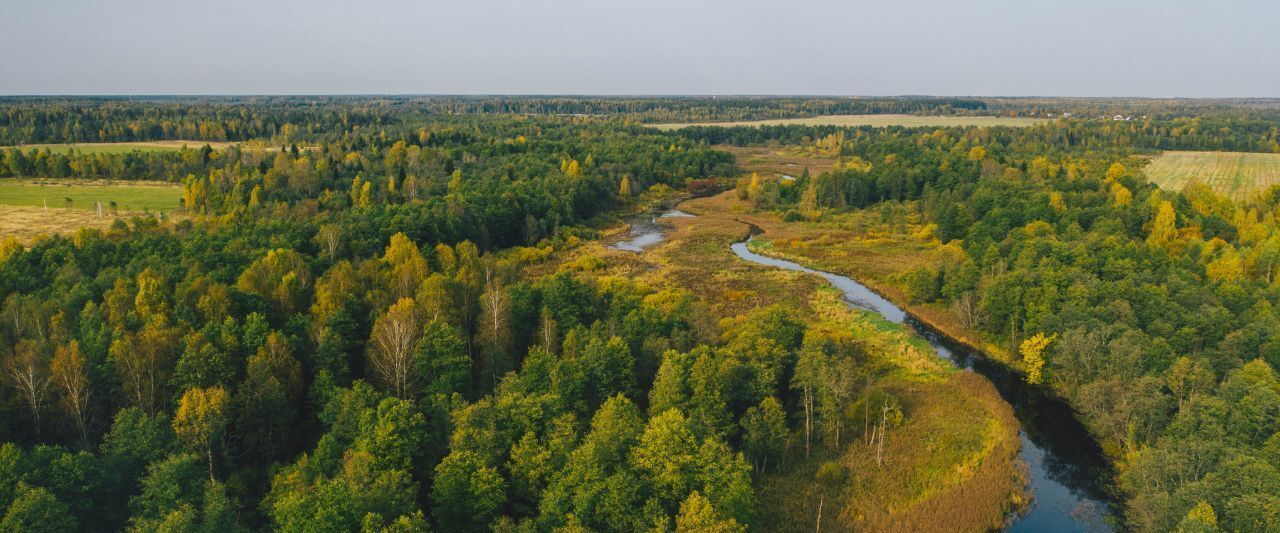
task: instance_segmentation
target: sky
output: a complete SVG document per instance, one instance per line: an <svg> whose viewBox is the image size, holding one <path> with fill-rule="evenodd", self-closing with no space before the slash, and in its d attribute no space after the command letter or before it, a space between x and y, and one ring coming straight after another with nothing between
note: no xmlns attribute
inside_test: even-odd
<svg viewBox="0 0 1280 533"><path fill-rule="evenodd" d="M1238 97L1280 97L1280 0L898 0L867 1L645 0L255 0L0 0L0 94L699 94Z"/></svg>

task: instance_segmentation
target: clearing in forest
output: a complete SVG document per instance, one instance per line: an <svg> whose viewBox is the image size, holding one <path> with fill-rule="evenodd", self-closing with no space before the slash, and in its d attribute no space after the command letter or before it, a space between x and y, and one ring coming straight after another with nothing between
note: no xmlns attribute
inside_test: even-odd
<svg viewBox="0 0 1280 533"><path fill-rule="evenodd" d="M178 208L181 197L181 187L174 183L146 181L66 180L6 180L0 180L0 205L25 206L64 210L70 208L96 211L98 201L102 204L104 210L109 210L114 201L117 211L123 212L136 211L168 211Z"/></svg>
<svg viewBox="0 0 1280 533"><path fill-rule="evenodd" d="M734 154L736 164L748 174L755 172L765 176L782 176L799 177L807 167L812 176L831 171L836 161L835 157L808 152L796 147L753 147L717 146L717 149Z"/></svg>
<svg viewBox="0 0 1280 533"><path fill-rule="evenodd" d="M54 153L64 154L74 149L82 154L119 154L137 151L148 152L175 151L185 148L199 149L206 145L217 151L238 145L243 151L258 151L273 152L279 150L280 146L268 143L262 140L253 140L241 142L186 140L161 140L155 141L88 143L27 144L16 146L0 146L0 150L18 148L25 152L35 149L48 149ZM298 145L299 150L314 150L316 146L306 145Z"/></svg>
<svg viewBox="0 0 1280 533"><path fill-rule="evenodd" d="M160 141L85 143L29 144L15 147L0 147L1 148L20 148L25 151L33 149L48 149L55 153L65 153L73 149L85 154L117 154L138 151L173 151L185 148L198 149L207 144L214 150L222 149L238 143L217 141L178 140Z"/></svg>
<svg viewBox="0 0 1280 533"><path fill-rule="evenodd" d="M84 227L105 229L119 218L164 211L171 211L178 207L182 189L175 184L160 182L120 182L84 180L32 181L5 179L0 181L0 239L15 237L25 242L41 235L56 234L70 234ZM101 214L97 211L98 201L103 205ZM113 201L117 204L115 209L110 209Z"/></svg>
<svg viewBox="0 0 1280 533"><path fill-rule="evenodd" d="M673 130L691 126L764 126L787 125L822 126L826 125L856 127L862 126L881 127L899 126L906 127L936 127L997 126L1022 127L1043 123L1045 119L1019 117L967 116L924 116L893 114L873 114L871 115L830 115L802 118L728 122L670 123L648 125L663 130Z"/></svg>
<svg viewBox="0 0 1280 533"><path fill-rule="evenodd" d="M1146 167L1145 173L1152 182L1165 190L1180 191L1194 179L1212 188L1215 192L1238 201L1243 200L1276 184L1280 184L1280 154L1233 152L1212 152L1168 151L1153 159L1150 165Z"/></svg>

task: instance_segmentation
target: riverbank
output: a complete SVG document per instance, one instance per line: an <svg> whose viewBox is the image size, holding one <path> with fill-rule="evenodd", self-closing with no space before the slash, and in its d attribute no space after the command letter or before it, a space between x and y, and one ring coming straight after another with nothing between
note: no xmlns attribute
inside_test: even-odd
<svg viewBox="0 0 1280 533"><path fill-rule="evenodd" d="M597 241L573 250L561 263L570 266L586 255L603 259L606 273L633 279L654 287L686 289L712 309L721 322L744 320L750 311L775 304L799 312L810 324L845 332L857 340L868 358L858 364L872 384L872 391L896 398L905 415L902 425L890 429L881 452L867 443L860 403L846 413L851 423L839 447L818 445L807 458L798 435L792 438L786 458L758 478L758 531L813 531L820 516L823 530L928 531L940 530L981 531L1000 528L1027 500L1023 490L1028 474L1016 459L1020 448L1017 419L992 384L933 355L928 344L902 326L845 305L840 292L826 285L820 278L753 265L734 256L729 246L748 237L748 226L722 213L709 211L696 218L666 218L663 242L636 252L612 249ZM711 199L693 199L680 205L690 212Z"/></svg>
<svg viewBox="0 0 1280 533"><path fill-rule="evenodd" d="M1033 490L1042 497L1031 512L1014 522L1012 530L1037 531L1046 527L1069 530L1091 530L1102 526L1110 498L1103 486L1111 477L1109 464L1092 438L1076 420L1070 406L1042 387L1028 386L1018 373L1001 363L990 361L985 354L973 353L983 345L974 341L972 336L950 335L959 326L918 311L923 307L905 305L905 293L883 282L877 290L839 275L818 272L863 305L869 305L897 321L904 321L927 338L940 355L953 360L959 367L973 370L989 378L1016 410L1028 438L1024 439L1023 459L1031 465ZM748 253L758 261L784 268L803 268L800 263L828 272L841 272L824 262L815 261L811 255L824 255L848 258L848 241L834 243L828 228L814 229L805 225L780 221L771 215L749 212L744 204L727 194L686 208L710 217L730 216L752 226L766 241L752 240L752 254L744 246L739 255ZM891 279L896 272L882 268L887 262L882 255L863 262L863 272L880 266L881 280ZM820 252L798 256L779 253L771 243L789 242L789 249ZM929 246L918 246L907 254L918 262L928 251ZM901 250L903 241L881 239L879 243L887 249ZM1054 464L1070 464L1065 472Z"/></svg>

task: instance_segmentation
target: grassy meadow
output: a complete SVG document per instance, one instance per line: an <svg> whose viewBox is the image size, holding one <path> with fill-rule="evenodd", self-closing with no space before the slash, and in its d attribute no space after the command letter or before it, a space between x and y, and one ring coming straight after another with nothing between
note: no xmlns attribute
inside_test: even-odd
<svg viewBox="0 0 1280 533"><path fill-rule="evenodd" d="M37 180L7 180L0 180L0 205L37 207L62 210L67 207L66 199L71 198L71 209L96 211L96 203L101 202L104 209L108 209L111 202L115 202L119 211L169 211L178 207L182 188L175 184L164 182L121 182L78 180L43 181Z"/></svg>
<svg viewBox="0 0 1280 533"><path fill-rule="evenodd" d="M136 151L176 151L185 147L197 149L207 144L216 151L238 143L229 142L186 140L171 140L167 141L92 143L29 144L16 147L24 150L45 149L58 153L65 153L73 149L84 154L118 154Z"/></svg>
<svg viewBox="0 0 1280 533"><path fill-rule="evenodd" d="M1212 152L1168 151L1155 158L1145 169L1145 173L1152 182L1164 189L1178 191L1194 180L1209 186L1216 192L1238 201L1248 198L1254 194L1280 182L1280 154L1232 152Z"/></svg>
<svg viewBox="0 0 1280 533"><path fill-rule="evenodd" d="M893 114L876 114L874 115L831 115L803 118L729 122L669 123L648 125L663 130L673 130L691 126L761 126L794 125L817 126L825 125L857 127L861 126L882 127L898 126L907 127L932 127L999 126L1022 127L1043 123L1044 119L1016 117L966 116L924 116Z"/></svg>
<svg viewBox="0 0 1280 533"><path fill-rule="evenodd" d="M30 241L42 235L71 234L82 228L106 229L118 218L149 212L153 213L171 211L178 207L182 189L175 184L158 182L119 182L80 180L47 181L3 179L0 183L0 239L12 237L24 242ZM104 212L101 217L96 210L98 201L102 203ZM110 201L117 202L117 210L114 214L110 210ZM71 208L67 209L66 198L72 198Z"/></svg>

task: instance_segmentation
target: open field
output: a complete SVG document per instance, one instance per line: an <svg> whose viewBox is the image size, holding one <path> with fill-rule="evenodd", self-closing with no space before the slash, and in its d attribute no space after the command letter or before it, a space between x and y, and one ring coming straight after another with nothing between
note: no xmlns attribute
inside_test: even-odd
<svg viewBox="0 0 1280 533"><path fill-rule="evenodd" d="M181 149L185 146L196 150L208 143L212 149L219 150L238 143L230 142L185 140L165 141L124 142L110 143L85 143L37 144L21 145L17 147L26 150L47 148L53 152L64 153L73 149L85 154L105 153L110 154L126 153L134 151L168 151Z"/></svg>
<svg viewBox="0 0 1280 533"><path fill-rule="evenodd" d="M776 148L752 146L748 147L716 146L718 150L726 151L734 155L736 164L747 173L756 172L769 177L788 175L798 177L806 167L812 175L817 175L831 170L836 162L835 158L805 152L795 147Z"/></svg>
<svg viewBox="0 0 1280 533"><path fill-rule="evenodd" d="M692 126L721 126L725 127L746 126L799 125L813 126L824 125L856 127L860 126L887 127L891 126L918 127L1006 126L1021 127L1042 123L1044 119L979 116L924 116L889 114L875 115L832 115L804 118L730 122L672 123L648 125L663 130L672 130Z"/></svg>
<svg viewBox="0 0 1280 533"><path fill-rule="evenodd" d="M63 210L67 207L66 198L72 199L70 207L74 210L96 211L97 202L101 202L104 209L108 209L111 202L115 202L119 211L169 211L178 207L182 189L176 184L164 182L122 182L79 180L0 180L0 205L23 206Z"/></svg>
<svg viewBox="0 0 1280 533"><path fill-rule="evenodd" d="M41 235L72 234L82 228L107 229L117 218L109 216L98 217L95 211L79 209L45 209L38 207L6 205L0 205L0 241L12 237L26 243Z"/></svg>
<svg viewBox="0 0 1280 533"><path fill-rule="evenodd" d="M1217 193L1239 200L1247 199L1254 194L1280 182L1280 154L1229 152L1208 152L1168 151L1155 158L1144 172L1153 183L1164 189L1178 191L1194 180L1209 186Z"/></svg>

